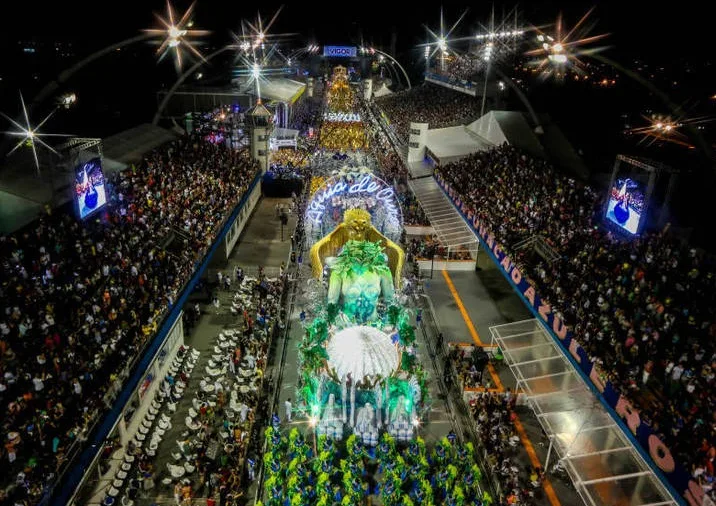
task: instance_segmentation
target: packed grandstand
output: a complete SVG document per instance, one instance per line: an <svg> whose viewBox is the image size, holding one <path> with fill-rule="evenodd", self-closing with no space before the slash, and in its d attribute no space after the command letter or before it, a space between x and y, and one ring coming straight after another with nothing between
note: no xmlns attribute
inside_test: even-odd
<svg viewBox="0 0 716 506"><path fill-rule="evenodd" d="M48 209L30 225L0 238L2 312L0 316L0 408L2 412L2 504L41 504L105 415L147 343L151 341L238 204L261 174L249 150L216 140L224 132L209 114L196 130L145 155L142 162L109 177L107 207L83 223L63 209ZM458 199L485 225L564 322L571 328L591 359L601 365L602 380L616 386L706 493L715 497L716 425L714 383L716 376L716 266L713 257L664 232L648 232L629 241L602 226L605 193L562 173L549 163L504 143L437 167L434 174L455 190ZM399 429L366 452L351 437L343 454L329 441L291 431L268 406L268 391L258 388L269 365L272 341L286 326L285 304L292 280L283 264L274 277L264 274L262 266L249 276L240 267L206 282L231 300L227 309L241 330L220 333L208 374L220 378L200 388L215 397L197 397L183 423L199 436L179 441L174 463L159 467L150 446L133 443L123 451L123 464L135 474L110 489L132 501L172 495L177 504L218 496L221 504L245 504L248 490L262 467L265 474L265 504L281 504L293 488L291 504L352 504L343 499L379 495L384 504L434 504L418 498L434 494L436 504L455 504L453 484L479 504L543 504L544 469L520 459L516 396L509 390L497 392L484 373L489 358L466 354L454 346L445 356L445 385L456 379L461 389L479 392L466 405L482 461L473 467L473 441L456 442L452 431L427 450L421 437L408 444ZM478 117L481 99L427 83L375 101L379 114L344 81L317 97L305 97L296 104L290 126L301 133L299 148L272 152L268 169L279 179L303 180L304 190L276 213L302 217L316 189L309 180L323 157L331 169L369 157L400 203L404 225L429 227L431 223L409 185L411 178L403 151L390 140L389 129L406 141L410 122L426 122L433 128L466 123ZM155 415L167 428L188 383L199 352L182 346L173 373L162 379ZM317 495L298 494L292 471L304 464L308 475L319 480L326 453L332 460L332 502L317 503ZM437 237L422 234L402 241L410 267L444 249ZM396 464L420 473L410 477L409 503L386 492L388 486L400 488L399 473L390 475ZM538 235L558 254L553 262L515 245ZM303 233L300 222L290 237L294 274L301 270ZM322 118L324 110L360 112L361 122L332 123ZM495 497L479 486L483 473L498 482L501 494ZM259 379L236 397L244 370ZM186 307L189 328L203 316L199 307ZM405 274L417 292L403 292L419 299L420 276ZM211 457L212 440L221 441L223 457ZM305 425L319 423L305 405ZM289 397L282 419L291 422L292 405ZM222 315L219 296L211 294L212 306ZM106 465L119 443L108 445ZM351 378L343 383L343 394L355 384ZM307 305L296 310L304 321ZM439 344L430 355L440 358ZM408 351L400 360L414 360Z"/></svg>

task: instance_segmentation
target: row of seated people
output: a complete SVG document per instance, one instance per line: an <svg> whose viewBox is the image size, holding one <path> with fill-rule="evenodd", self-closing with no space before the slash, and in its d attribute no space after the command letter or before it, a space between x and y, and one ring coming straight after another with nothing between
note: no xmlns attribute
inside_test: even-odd
<svg viewBox="0 0 716 506"><path fill-rule="evenodd" d="M281 305L286 276L268 278L261 273L257 278L247 276L237 281L238 289L229 289L234 292L230 312L233 316L232 328L220 331L209 351L211 357L204 370L205 376L198 383L198 388L184 417L184 423L188 431L171 451L174 463L167 463L162 484L173 488L177 503L190 504L202 496L211 501L225 502L229 496L236 500L245 495L248 487L247 482L255 479L259 442L255 440L254 421L267 416L268 405L263 381L272 335L283 326L281 319ZM143 499L149 500L157 496L144 494Z"/></svg>
<svg viewBox="0 0 716 506"><path fill-rule="evenodd" d="M401 139L407 140L409 135L410 122L421 122L428 123L431 129L440 128L470 121L479 116L482 101L475 97L437 85L426 83L411 89L376 99L376 102L389 119L391 125Z"/></svg>
<svg viewBox="0 0 716 506"><path fill-rule="evenodd" d="M714 494L716 451L716 398L714 387L716 376L716 266L714 258L663 232L648 232L628 242L600 226L603 201L594 189L562 175L545 161L532 158L510 146L504 145L440 167L437 171L458 193L537 287L541 295L570 327L591 358L601 365L604 381L610 381L640 409L642 419L689 469L707 493ZM510 251L510 245L538 233L558 252L559 259L549 264L540 258Z"/></svg>
<svg viewBox="0 0 716 506"><path fill-rule="evenodd" d="M0 450L4 476L0 499L35 502L66 463L72 446L83 441L121 387L124 371L154 334L220 229L258 171L247 152L229 150L194 136L181 138L147 155L140 165L108 177L106 207L85 222L79 222L71 215L57 210L45 212L37 221L15 234L0 237L0 410L3 414L0 430L4 443ZM171 236L179 244L175 250L163 249ZM23 469L23 482L14 485L16 474Z"/></svg>

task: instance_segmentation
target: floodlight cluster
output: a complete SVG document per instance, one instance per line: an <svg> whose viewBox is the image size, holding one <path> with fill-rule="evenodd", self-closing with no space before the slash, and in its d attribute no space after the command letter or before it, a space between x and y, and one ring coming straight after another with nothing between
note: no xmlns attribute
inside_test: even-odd
<svg viewBox="0 0 716 506"><path fill-rule="evenodd" d="M475 37L476 40L487 40L503 38L517 37L522 36L525 32L522 30L512 30L514 31L491 32L483 34L477 34Z"/></svg>
<svg viewBox="0 0 716 506"><path fill-rule="evenodd" d="M204 61L204 57L196 46L196 42L190 39L196 37L204 36L210 33L209 31L189 29L193 24L191 17L195 5L194 1L179 19L176 19L175 13L171 3L167 0L167 13L165 17L155 14L156 17L161 24L160 28L144 30L151 35L158 35L164 37L157 51L160 61L166 57L170 52L174 54L174 60L177 71L179 71L183 68L184 54L183 49L188 51L189 55Z"/></svg>
<svg viewBox="0 0 716 506"><path fill-rule="evenodd" d="M531 62L541 74L542 78L553 76L560 78L564 78L568 70L581 74L586 72L585 67L579 57L594 54L604 49L603 47L585 47L592 43L604 38L609 34L589 35L585 23L592 10L591 8L579 21L574 27L564 31L561 16L556 20L554 33L550 34L537 30L536 40L538 47L528 51L524 54L534 58Z"/></svg>

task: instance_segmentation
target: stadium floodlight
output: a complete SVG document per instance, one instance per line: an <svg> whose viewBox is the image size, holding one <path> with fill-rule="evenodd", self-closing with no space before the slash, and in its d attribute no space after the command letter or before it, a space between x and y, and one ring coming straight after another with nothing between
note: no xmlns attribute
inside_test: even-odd
<svg viewBox="0 0 716 506"><path fill-rule="evenodd" d="M572 29L564 33L561 16L558 16L555 26L554 36L539 31L536 38L539 43L539 48L527 51L526 55L536 57L531 63L541 72L541 77L546 78L553 74L559 77L565 77L565 67L569 67L579 74L587 71L579 57L594 54L604 49L604 47L594 47L586 48L587 45L607 37L608 34L589 36L583 25L594 8L586 13Z"/></svg>
<svg viewBox="0 0 716 506"><path fill-rule="evenodd" d="M551 54L546 57L551 61L551 62L558 65L562 65L567 63L568 61L567 55L563 54Z"/></svg>
<svg viewBox="0 0 716 506"><path fill-rule="evenodd" d="M67 93L57 98L57 104L67 109L74 105L77 101L77 97L75 93Z"/></svg>
<svg viewBox="0 0 716 506"><path fill-rule="evenodd" d="M190 40L191 38L209 35L210 31L189 29L194 25L190 18L193 12L196 2L193 2L181 17L177 21L171 3L167 0L167 13L165 18L155 13L155 16L163 27L161 28L144 30L147 34L160 35L164 37L157 51L160 62L170 52L174 53L175 66L177 71L181 70L183 63L183 48L200 60L205 61L204 57L195 45L195 41Z"/></svg>
<svg viewBox="0 0 716 506"><path fill-rule="evenodd" d="M445 66L445 57L450 55L450 43L460 40L468 40L466 39L451 39L452 34L467 13L466 9L449 30L445 31L443 13L441 8L440 17L440 27L437 33L426 26L426 29L429 35L433 40L425 44L421 44L420 46L424 46L432 49L427 57L428 59L436 54L440 55L441 68Z"/></svg>
<svg viewBox="0 0 716 506"><path fill-rule="evenodd" d="M650 116L642 115L642 117L645 121L645 125L627 130L627 134L632 134L641 135L640 144L645 142L649 146L658 141L676 144L689 148L693 147L688 138L681 130L685 127L690 127L702 128L705 123L712 122L715 118L706 116L696 117L673 117L668 115L654 114Z"/></svg>
<svg viewBox="0 0 716 506"><path fill-rule="evenodd" d="M36 126L31 125L22 93L20 93L20 99L25 126L17 122L7 115L1 112L0 114L19 130L3 132L14 137L20 137L19 141L8 154L9 155L13 153L21 147L24 146L30 147L32 150L38 176L40 175L40 169L39 160L37 152L37 145L38 143L57 155L57 151L42 140L42 137L68 137L71 135L65 134L57 134L41 133L40 129L52 116L56 109L51 112Z"/></svg>

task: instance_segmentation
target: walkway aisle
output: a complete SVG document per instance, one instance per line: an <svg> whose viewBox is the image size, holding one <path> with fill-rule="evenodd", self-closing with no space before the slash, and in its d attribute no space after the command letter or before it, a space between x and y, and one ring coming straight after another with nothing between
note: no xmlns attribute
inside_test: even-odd
<svg viewBox="0 0 716 506"><path fill-rule="evenodd" d="M479 264L483 269L477 273L471 272L457 272L435 271L433 278L426 280L426 292L431 300L446 342L490 345L489 326L529 319L533 317L497 270L493 264L483 258ZM531 410L526 406L518 406L516 410L519 417L515 425L523 444L513 459L524 469L528 466L544 465L549 444ZM583 503L570 483L553 478L543 489L544 494L540 504L554 506L576 506ZM485 377L491 377L492 386L503 392L508 387L514 390L515 380L509 368L497 364L490 373L485 370Z"/></svg>
<svg viewBox="0 0 716 506"><path fill-rule="evenodd" d="M416 343L418 350L418 359L428 374L427 381L430 403L430 409L428 417L419 428L418 432L425 441L429 449L433 444L445 437L452 430L456 430L453 418L446 401L446 392L442 383L438 363L435 359L434 346L435 341L433 336L427 336L433 339L429 348L424 331L416 327Z"/></svg>
<svg viewBox="0 0 716 506"><path fill-rule="evenodd" d="M258 204L230 258L223 264L215 259L216 267L210 268L207 281L212 286L216 286L218 270L232 277L231 289L218 288L213 290L220 300L220 306L218 310L211 304L204 293L195 293L188 304L200 303L202 315L190 333L185 331L185 344L201 352L181 401L177 405L177 411L171 417L172 428L167 431L159 448L156 460L156 476L160 478L167 475L166 463L174 463L174 456L178 451L177 441L186 439L187 427L185 422L201 380L207 375L206 368L215 353L214 347L219 344L218 337L221 331L229 329L243 329L242 317L232 315L230 310L234 292L238 289L234 272L236 266L241 266L247 277L256 277L260 265L268 278L278 277L281 263L288 262L291 244L290 238L296 222L295 216L290 216L288 225L284 226L284 241L281 240L281 226L276 214L276 205L290 206L290 199L272 199L264 198ZM173 485L167 487L162 485L160 480L156 480L156 488L136 500L137 506L149 506L153 504L174 504ZM199 477L194 473L190 477L195 495L194 504L204 506L207 490L201 487ZM252 504L256 486L250 486L245 489L244 497ZM269 365L265 374L269 375L271 370ZM256 442L250 441L249 448ZM263 443L262 435L258 444Z"/></svg>

